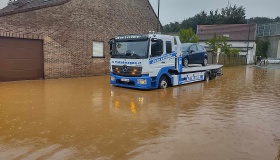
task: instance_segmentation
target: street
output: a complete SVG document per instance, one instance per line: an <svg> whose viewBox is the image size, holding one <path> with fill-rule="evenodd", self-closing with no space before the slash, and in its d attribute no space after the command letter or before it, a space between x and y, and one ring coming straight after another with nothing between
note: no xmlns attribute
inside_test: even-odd
<svg viewBox="0 0 280 160"><path fill-rule="evenodd" d="M239 66L237 67L223 67L224 75L208 82L200 82L158 90L143 91L110 86L109 82L110 76L102 76L83 78L55 79L35 81L5 82L0 84L0 159L7 160L14 159L31 160L35 159L62 160L75 159L122 160L126 159L139 160L157 159L162 160L200 160L204 159L211 160L241 159L252 160L280 160L280 69L276 67L263 67Z"/></svg>

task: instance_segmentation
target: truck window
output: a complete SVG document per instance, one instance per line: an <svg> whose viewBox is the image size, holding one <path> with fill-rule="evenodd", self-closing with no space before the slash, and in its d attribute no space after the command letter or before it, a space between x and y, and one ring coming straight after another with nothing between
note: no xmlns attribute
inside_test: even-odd
<svg viewBox="0 0 280 160"><path fill-rule="evenodd" d="M171 41L166 41L166 52L168 53L172 53L172 45Z"/></svg>
<svg viewBox="0 0 280 160"><path fill-rule="evenodd" d="M160 56L163 52L163 41L160 39L159 39L155 42L151 42L151 53L152 57Z"/></svg>

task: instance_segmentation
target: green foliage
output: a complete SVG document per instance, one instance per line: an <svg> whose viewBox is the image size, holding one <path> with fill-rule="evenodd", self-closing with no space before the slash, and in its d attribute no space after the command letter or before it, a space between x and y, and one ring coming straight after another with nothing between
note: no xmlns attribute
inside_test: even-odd
<svg viewBox="0 0 280 160"><path fill-rule="evenodd" d="M221 23L219 24L239 24L246 23L245 16L245 8L243 6L237 7L235 4L233 7L231 6L224 8L222 8L221 13L221 17L220 21Z"/></svg>
<svg viewBox="0 0 280 160"><path fill-rule="evenodd" d="M246 23L245 14L245 9L243 6L237 7L235 4L233 7L231 6L224 8L221 9L220 13L218 9L214 11L210 11L208 15L207 12L203 11L197 14L193 17L191 17L185 20L180 23L177 22L168 24L164 26L162 32L177 32L181 29L183 29L192 28L195 32L197 28L197 25L203 25L222 24L242 24Z"/></svg>
<svg viewBox="0 0 280 160"><path fill-rule="evenodd" d="M218 36L218 40L217 47L220 48L221 48L221 52L225 54L230 54L231 52L231 51L230 47L227 43L228 38L224 36Z"/></svg>
<svg viewBox="0 0 280 160"><path fill-rule="evenodd" d="M171 23L164 26L163 27L162 32L178 32L180 30L181 26L182 25L178 22L176 22L172 23L171 21Z"/></svg>
<svg viewBox="0 0 280 160"><path fill-rule="evenodd" d="M256 56L258 56L267 57L266 53L268 49L269 45L269 41L266 39L262 40L264 39L257 38L256 43Z"/></svg>
<svg viewBox="0 0 280 160"><path fill-rule="evenodd" d="M239 50L235 48L233 48L232 50L231 48L231 53L229 54L238 55L239 55Z"/></svg>
<svg viewBox="0 0 280 160"><path fill-rule="evenodd" d="M197 43L198 41L198 37L195 33L191 28L187 29L180 29L179 33L180 39L181 42L184 43Z"/></svg>
<svg viewBox="0 0 280 160"><path fill-rule="evenodd" d="M210 50L211 51L215 53L217 52L218 46L217 47L218 40L217 35L218 34L214 33L213 37L206 42L207 45L209 46Z"/></svg>
<svg viewBox="0 0 280 160"><path fill-rule="evenodd" d="M227 42L228 40L228 38L224 36L218 36L216 35L218 34L214 33L213 37L206 42L206 43L209 47L210 49L213 53L217 53L218 48L221 48L221 52L224 54L239 54L239 50L237 49L231 49Z"/></svg>
<svg viewBox="0 0 280 160"><path fill-rule="evenodd" d="M280 17L279 16L274 19L269 18L265 17L255 17L250 19L250 23L263 24L268 23L279 22L280 21Z"/></svg>
<svg viewBox="0 0 280 160"><path fill-rule="evenodd" d="M206 42L206 43L210 48L211 51L215 53L216 53L218 48L221 48L221 51L226 54L229 54L230 52L229 45L227 43L228 38L224 36L218 36L216 35L218 34L214 33L213 37Z"/></svg>
<svg viewBox="0 0 280 160"><path fill-rule="evenodd" d="M245 19L245 9L243 6L237 7L235 4L234 6L230 6L219 10L218 9L214 11L212 10L208 13L204 11L202 11L194 16L187 19L186 19L180 23L178 22L171 23L164 26L163 27L162 32L179 32L180 29L183 29L192 28L195 32L197 28L197 25L203 25L224 24L245 24L249 22ZM250 23L262 24L267 23L278 22L280 21L280 17L279 16L274 19L269 18L265 17L258 17L250 18Z"/></svg>

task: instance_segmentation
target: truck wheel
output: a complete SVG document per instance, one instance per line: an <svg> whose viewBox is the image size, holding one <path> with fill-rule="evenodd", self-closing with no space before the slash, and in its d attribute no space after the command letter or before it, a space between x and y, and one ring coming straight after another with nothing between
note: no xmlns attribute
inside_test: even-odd
<svg viewBox="0 0 280 160"><path fill-rule="evenodd" d="M204 77L204 81L207 81L207 83L210 79L210 73L206 72Z"/></svg>
<svg viewBox="0 0 280 160"><path fill-rule="evenodd" d="M187 58L184 58L183 60L183 64L185 67L189 67L188 66L189 63Z"/></svg>
<svg viewBox="0 0 280 160"><path fill-rule="evenodd" d="M167 77L166 76L162 76L159 81L159 85L158 88L163 89L167 88L169 83Z"/></svg>
<svg viewBox="0 0 280 160"><path fill-rule="evenodd" d="M202 66L207 66L208 61L207 58L204 58L204 60Z"/></svg>

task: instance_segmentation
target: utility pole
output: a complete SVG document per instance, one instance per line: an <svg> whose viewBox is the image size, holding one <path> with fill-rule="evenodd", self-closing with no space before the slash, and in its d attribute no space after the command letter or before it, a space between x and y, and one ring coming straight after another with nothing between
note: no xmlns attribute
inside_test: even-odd
<svg viewBox="0 0 280 160"><path fill-rule="evenodd" d="M160 15L160 0L158 0L158 13L157 26L157 32L159 32L160 23L159 19Z"/></svg>

